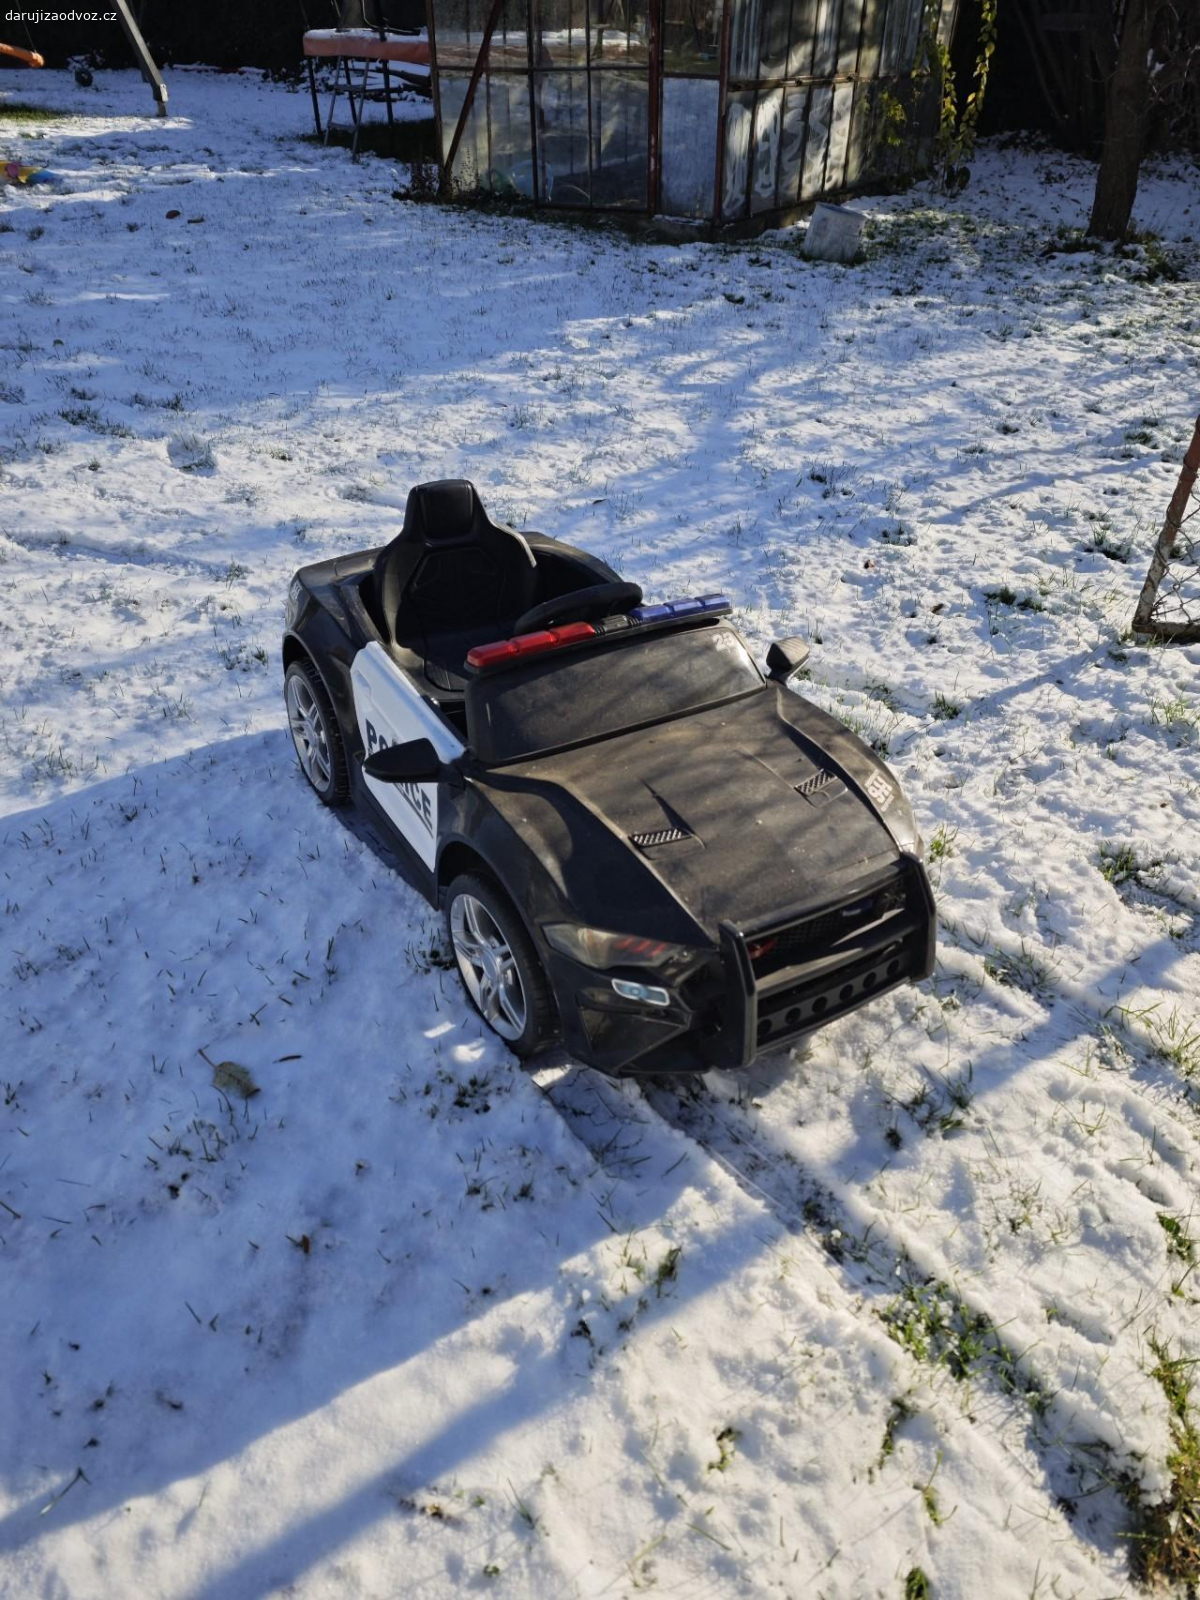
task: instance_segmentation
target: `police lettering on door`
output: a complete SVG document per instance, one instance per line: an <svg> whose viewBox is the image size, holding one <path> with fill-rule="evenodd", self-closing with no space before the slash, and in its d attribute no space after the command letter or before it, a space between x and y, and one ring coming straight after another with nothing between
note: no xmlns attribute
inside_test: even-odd
<svg viewBox="0 0 1200 1600"><path fill-rule="evenodd" d="M389 786L403 797L426 831L432 836L433 831L432 814L432 799L429 786L408 782L400 782ZM383 738L368 718L365 722L367 751L368 756L402 741Z"/></svg>

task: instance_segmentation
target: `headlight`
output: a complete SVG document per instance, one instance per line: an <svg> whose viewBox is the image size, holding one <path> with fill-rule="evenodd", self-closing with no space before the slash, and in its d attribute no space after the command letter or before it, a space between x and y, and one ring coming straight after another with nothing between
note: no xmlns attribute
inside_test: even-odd
<svg viewBox="0 0 1200 1600"><path fill-rule="evenodd" d="M904 796L897 794L897 804L889 807L884 820L889 826L900 849L919 858L923 856L923 843L917 823L910 806Z"/></svg>
<svg viewBox="0 0 1200 1600"><path fill-rule="evenodd" d="M622 966L663 966L676 957L685 957L695 953L687 947L642 937L564 923L544 925L542 930L549 944L558 951L587 966L599 969Z"/></svg>

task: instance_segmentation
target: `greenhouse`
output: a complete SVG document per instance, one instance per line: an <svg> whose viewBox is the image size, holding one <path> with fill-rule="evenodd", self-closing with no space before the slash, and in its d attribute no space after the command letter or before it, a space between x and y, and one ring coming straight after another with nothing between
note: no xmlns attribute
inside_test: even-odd
<svg viewBox="0 0 1200 1600"><path fill-rule="evenodd" d="M929 155L938 113L928 36L949 44L957 0L429 0L431 62L444 194L519 196L540 205L626 211L730 223L782 220L792 209L909 171Z"/></svg>

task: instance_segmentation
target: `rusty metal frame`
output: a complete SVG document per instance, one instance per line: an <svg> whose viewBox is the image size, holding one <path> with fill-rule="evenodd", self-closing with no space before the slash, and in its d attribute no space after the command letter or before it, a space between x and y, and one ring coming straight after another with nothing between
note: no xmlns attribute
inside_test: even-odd
<svg viewBox="0 0 1200 1600"><path fill-rule="evenodd" d="M1156 620L1154 615L1162 580L1171 564L1172 553L1181 535L1188 501L1200 473L1200 417L1198 417L1192 437L1184 458L1132 621L1132 629L1136 634L1181 643L1200 641L1200 616L1179 621Z"/></svg>
<svg viewBox="0 0 1200 1600"><path fill-rule="evenodd" d="M440 89L440 75L437 62L436 35L434 9L434 0L425 0L426 26L430 50L430 76L435 118L435 132L437 155L440 175L444 147Z"/></svg>
<svg viewBox="0 0 1200 1600"><path fill-rule="evenodd" d="M505 0L493 0L466 94L449 150L445 156L438 192L440 197L445 193L453 171L453 167L473 104L479 81L484 72L493 34Z"/></svg>
<svg viewBox="0 0 1200 1600"><path fill-rule="evenodd" d="M534 0L526 0L526 71L530 116L531 187L534 206L541 205L539 166L541 143L538 125L537 86L534 69Z"/></svg>
<svg viewBox="0 0 1200 1600"><path fill-rule="evenodd" d="M648 0L649 40L647 125L647 173L646 204L648 213L652 216L658 214L661 191L661 132L663 72L662 67L662 8L665 0Z"/></svg>
<svg viewBox="0 0 1200 1600"><path fill-rule="evenodd" d="M723 187L727 125L727 103L729 83L729 59L732 13L732 0L723 0L718 75L717 139L715 165L714 186L713 220L718 226L723 219Z"/></svg>

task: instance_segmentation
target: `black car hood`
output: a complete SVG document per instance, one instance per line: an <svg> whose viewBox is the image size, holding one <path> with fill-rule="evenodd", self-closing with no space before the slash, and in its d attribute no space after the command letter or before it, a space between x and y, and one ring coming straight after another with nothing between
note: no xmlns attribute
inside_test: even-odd
<svg viewBox="0 0 1200 1600"><path fill-rule="evenodd" d="M598 852L596 880L602 889L607 835L642 862L713 939L722 920L744 926L829 898L898 855L892 835L829 752L823 734L846 731L791 694L785 721L776 694L769 689L742 701L519 765L525 785L558 789L555 808L577 813L571 831L577 846ZM614 905L605 925L623 926L629 874L619 869L613 874ZM805 728L805 713L812 711L813 727Z"/></svg>

